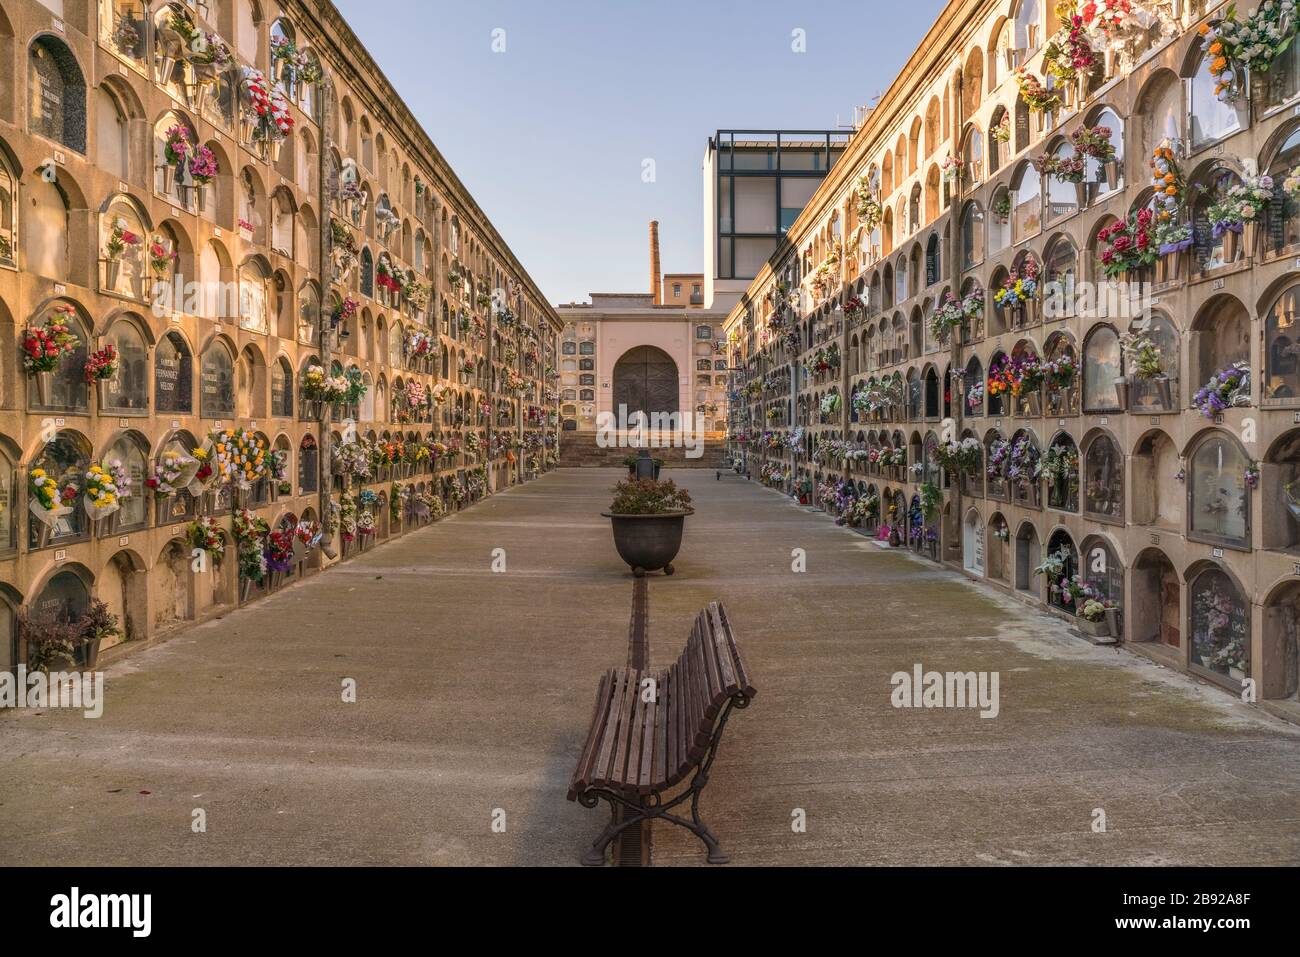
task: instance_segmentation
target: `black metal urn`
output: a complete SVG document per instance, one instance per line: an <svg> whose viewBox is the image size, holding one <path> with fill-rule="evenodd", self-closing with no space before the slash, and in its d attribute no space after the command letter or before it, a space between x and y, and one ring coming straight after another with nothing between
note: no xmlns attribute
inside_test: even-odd
<svg viewBox="0 0 1300 957"><path fill-rule="evenodd" d="M619 514L603 511L602 516L610 518L616 547L620 557L631 567L635 577L643 577L646 572L662 569L667 576L675 572L672 563L680 549L684 528L684 519L693 512L683 511L663 514Z"/></svg>

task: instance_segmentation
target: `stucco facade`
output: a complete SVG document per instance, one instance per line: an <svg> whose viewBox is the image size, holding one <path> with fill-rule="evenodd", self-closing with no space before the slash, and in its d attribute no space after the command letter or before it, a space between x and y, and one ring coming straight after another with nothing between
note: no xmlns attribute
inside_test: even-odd
<svg viewBox="0 0 1300 957"><path fill-rule="evenodd" d="M75 615L99 598L119 617L123 639L144 639L258 596L550 466L556 453L554 365L560 321L516 258L331 4L242 0L160 3L0 0L0 424L0 669L27 655L14 621L21 608ZM165 464L211 453L235 430L261 454L248 479L171 489ZM305 541L256 582L239 571L237 520L244 508L268 530L247 540L255 564L271 533ZM126 482L117 512L96 520L84 509L88 469L115 465ZM37 371L22 351L31 329L48 331L57 320L76 338L48 372ZM195 557L192 536L196 522L209 519L227 554ZM313 398L308 369L351 383L346 399ZM110 345L117 354L103 381L87 384L82 367ZM31 479L40 467L68 511L45 510ZM162 288L197 292L167 300Z"/></svg>
<svg viewBox="0 0 1300 957"><path fill-rule="evenodd" d="M1300 161L1300 69L1293 49L1234 96L1217 97L1201 35L1228 7L1210 2L1132 2L1131 29L1098 46L1098 64L1072 81L1043 80L1048 41L1063 29L1048 3L954 1L946 7L727 322L734 366L731 447L755 477L826 507L880 538L891 528L906 545L1035 605L1073 617L1087 595L1112 606L1111 635L1160 661L1261 701L1295 704L1300 612L1300 524L1290 487L1300 473L1300 424L1294 344L1297 205L1283 183ZM1116 224L1159 213L1168 194L1171 227L1185 225L1187 239L1122 272L1103 268ZM1216 229L1212 206L1242 184L1269 190L1255 223ZM1079 181L1052 172L1051 162L1075 162L1080 131L1095 133L1116 153L1113 165L1082 157ZM1147 298L1138 316L1090 301L1110 280L1137 285ZM1050 107L1035 110L1017 86L1018 67L1041 78ZM945 440L970 440L975 460L956 468L942 464ZM1031 273L1040 285L1021 302L997 296ZM1030 366L1054 377L1019 389L1019 371ZM1202 388L1213 378L1223 386L1224 408L1207 401ZM1050 304L1042 293L1058 284L1066 297ZM1018 390L995 395L1010 375ZM1139 352L1141 333L1156 351Z"/></svg>

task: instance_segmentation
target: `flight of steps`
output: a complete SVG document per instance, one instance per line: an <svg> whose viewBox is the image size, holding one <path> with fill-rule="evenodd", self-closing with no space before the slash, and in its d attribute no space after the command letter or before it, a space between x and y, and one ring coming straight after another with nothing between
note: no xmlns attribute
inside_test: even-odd
<svg viewBox="0 0 1300 957"><path fill-rule="evenodd" d="M629 448L601 448L596 441L596 432L561 432L559 467L623 467L623 460L630 455L637 455L637 450ZM703 440L703 454L697 458L686 458L686 449L677 447L647 449L652 457L664 460L666 468L689 468L718 469L724 467L725 451L725 435L721 433L708 433Z"/></svg>

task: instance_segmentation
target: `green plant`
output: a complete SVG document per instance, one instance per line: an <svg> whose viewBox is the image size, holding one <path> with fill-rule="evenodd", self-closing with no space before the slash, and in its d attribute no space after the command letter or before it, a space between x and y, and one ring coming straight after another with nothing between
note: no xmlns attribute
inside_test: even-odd
<svg viewBox="0 0 1300 957"><path fill-rule="evenodd" d="M609 510L612 514L627 515L650 515L693 511L689 493L684 489L679 489L672 480L659 481L651 479L645 479L638 481L628 480L618 483L613 489L615 496Z"/></svg>
<svg viewBox="0 0 1300 957"><path fill-rule="evenodd" d="M88 611L77 624L81 629L83 640L104 639L120 635L120 625L118 617L112 613L104 602L96 599L92 601Z"/></svg>
<svg viewBox="0 0 1300 957"><path fill-rule="evenodd" d="M81 623L72 621L63 615L57 615L52 611L39 612L23 610L17 617L19 632L28 644L28 670L48 670L51 665L72 664L75 660L77 650L83 642L83 629Z"/></svg>

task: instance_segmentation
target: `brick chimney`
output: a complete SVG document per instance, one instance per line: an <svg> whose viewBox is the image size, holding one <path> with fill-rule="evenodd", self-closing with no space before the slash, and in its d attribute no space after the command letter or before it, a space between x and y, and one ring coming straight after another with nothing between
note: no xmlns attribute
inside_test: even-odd
<svg viewBox="0 0 1300 957"><path fill-rule="evenodd" d="M650 291L653 297L653 305L662 305L662 293L661 270L659 239L659 225L657 220L652 220L649 224L650 266L651 273L650 278L651 286Z"/></svg>

